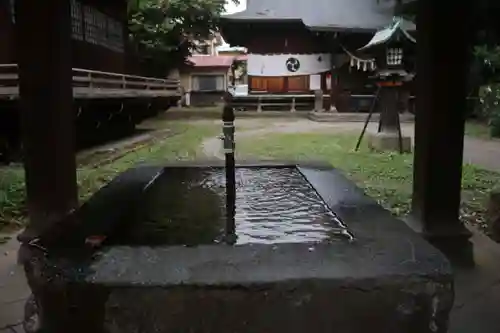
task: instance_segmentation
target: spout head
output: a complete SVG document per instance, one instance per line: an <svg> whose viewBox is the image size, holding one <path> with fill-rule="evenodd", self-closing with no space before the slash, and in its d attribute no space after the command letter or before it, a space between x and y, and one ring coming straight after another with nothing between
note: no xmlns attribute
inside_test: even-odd
<svg viewBox="0 0 500 333"><path fill-rule="evenodd" d="M234 112L233 108L229 105L225 104L227 105L224 105L222 116L222 120L225 122L234 122L235 118Z"/></svg>

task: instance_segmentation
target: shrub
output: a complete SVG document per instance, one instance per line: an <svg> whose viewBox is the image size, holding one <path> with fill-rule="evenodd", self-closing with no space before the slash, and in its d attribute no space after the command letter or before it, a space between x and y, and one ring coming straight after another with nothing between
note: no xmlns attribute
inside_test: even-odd
<svg viewBox="0 0 500 333"><path fill-rule="evenodd" d="M492 84L490 85L484 86L480 89L480 93L481 111L486 120L487 119L491 137L500 137L500 84Z"/></svg>

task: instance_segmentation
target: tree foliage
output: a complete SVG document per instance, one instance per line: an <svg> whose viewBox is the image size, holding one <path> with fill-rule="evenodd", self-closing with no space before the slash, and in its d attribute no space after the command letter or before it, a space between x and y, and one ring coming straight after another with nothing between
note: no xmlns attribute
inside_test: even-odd
<svg viewBox="0 0 500 333"><path fill-rule="evenodd" d="M220 15L224 12L225 0L131 0L129 8L129 20L130 40L139 55L155 63L156 70L166 70L177 67L185 61L195 47L193 41L208 38L212 32L217 31ZM229 0L236 3L238 0Z"/></svg>

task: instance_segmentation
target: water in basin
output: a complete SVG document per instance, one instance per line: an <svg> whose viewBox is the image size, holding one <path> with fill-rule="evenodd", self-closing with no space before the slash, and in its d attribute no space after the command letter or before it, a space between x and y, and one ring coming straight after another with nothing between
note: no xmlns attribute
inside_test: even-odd
<svg viewBox="0 0 500 333"><path fill-rule="evenodd" d="M310 184L296 168L237 168L236 175L237 188L236 203L236 224L237 244L260 243L268 244L281 243L326 242L344 239L349 235L345 227L335 215L326 205ZM224 234L225 216L225 177L223 168L171 168L159 177L146 192L138 213L121 238L121 243L148 245L168 245L179 244L192 245L218 243Z"/></svg>

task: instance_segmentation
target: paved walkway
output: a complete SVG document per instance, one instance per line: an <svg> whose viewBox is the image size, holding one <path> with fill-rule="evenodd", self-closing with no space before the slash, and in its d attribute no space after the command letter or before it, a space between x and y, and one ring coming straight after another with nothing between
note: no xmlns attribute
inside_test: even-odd
<svg viewBox="0 0 500 333"><path fill-rule="evenodd" d="M0 246L0 333L20 333L24 332L20 324L22 319L23 313L24 301L29 297L30 291L26 283L24 272L21 267L17 265L17 257L18 243L14 236L9 242Z"/></svg>
<svg viewBox="0 0 500 333"><path fill-rule="evenodd" d="M452 314L451 333L500 333L500 323L497 319L497 309L500 304L500 259L500 245L495 243L479 232L474 232L473 241L475 245L477 268L470 271L457 271L456 280L456 286L457 296L454 310ZM14 238L6 244L0 246L0 333L23 333L20 323L23 313L23 306L30 292L26 284L23 271L16 263L18 244ZM264 135L272 133L323 132L327 133L353 131L360 134L363 123L317 123L302 119L297 120L251 119L237 120L237 138ZM475 164L487 169L500 171L500 142L485 141L471 138L465 138L464 162ZM203 143L203 150L207 156L223 158L220 152L221 141L216 138L207 138ZM405 135L413 136L413 124L404 124L402 130ZM370 124L369 131L376 131L376 124Z"/></svg>

